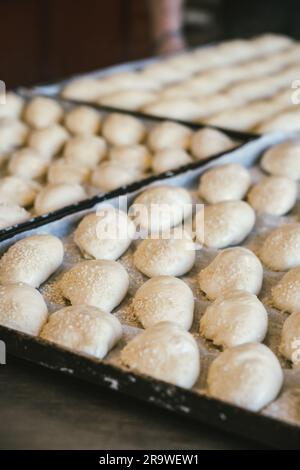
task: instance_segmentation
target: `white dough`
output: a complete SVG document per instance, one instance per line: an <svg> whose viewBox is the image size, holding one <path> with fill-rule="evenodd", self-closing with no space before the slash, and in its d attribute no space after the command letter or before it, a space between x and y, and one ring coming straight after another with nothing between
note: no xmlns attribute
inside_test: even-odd
<svg viewBox="0 0 300 470"><path fill-rule="evenodd" d="M90 175L90 168L75 164L69 163L63 158L61 158L50 164L48 171L47 178L49 183L57 184L61 183L70 184L82 184L86 183Z"/></svg>
<svg viewBox="0 0 300 470"><path fill-rule="evenodd" d="M6 117L10 118L14 118L18 119L19 118L21 114L23 109L24 103L23 99L15 93L10 91L6 93L5 98L5 104L0 105L0 118L6 118Z"/></svg>
<svg viewBox="0 0 300 470"><path fill-rule="evenodd" d="M10 174L26 179L34 179L39 178L44 176L47 171L48 164L37 152L37 151L28 147L25 147L14 152L9 159L8 168Z"/></svg>
<svg viewBox="0 0 300 470"><path fill-rule="evenodd" d="M277 216L282 216L292 209L296 202L298 190L296 182L286 177L274 176L264 177L257 185L252 187L248 194L247 198L249 203L256 211Z"/></svg>
<svg viewBox="0 0 300 470"><path fill-rule="evenodd" d="M100 207L96 213L89 214L82 219L74 234L74 240L77 246L79 247L85 258L89 258L115 260L119 258L129 247L134 237L135 231L135 225L129 218L125 212L112 207L106 208L101 209Z"/></svg>
<svg viewBox="0 0 300 470"><path fill-rule="evenodd" d="M8 202L0 203L0 230L24 222L30 218L32 215L23 208L16 204Z"/></svg>
<svg viewBox="0 0 300 470"><path fill-rule="evenodd" d="M67 307L57 311L50 316L40 335L42 338L55 343L72 350L82 353L97 357L99 359L103 359L119 340L122 335L122 327L118 319L112 315L98 308L85 305Z"/></svg>
<svg viewBox="0 0 300 470"><path fill-rule="evenodd" d="M202 160L212 156L229 150L234 148L237 144L233 140L223 133L215 129L204 128L194 133L191 140L191 152L197 160Z"/></svg>
<svg viewBox="0 0 300 470"><path fill-rule="evenodd" d="M171 186L157 186L145 190L135 199L133 204L129 210L129 214L133 217L137 227L142 231L153 233L166 230L179 224L186 218L191 215L192 209L192 200L188 191L184 188Z"/></svg>
<svg viewBox="0 0 300 470"><path fill-rule="evenodd" d="M280 226L271 231L264 242L260 251L260 257L263 263L269 268L274 271L284 271L295 267L300 266L300 224L294 223L293 223Z"/></svg>
<svg viewBox="0 0 300 470"><path fill-rule="evenodd" d="M206 310L200 321L200 334L213 341L215 345L227 348L251 342L262 342L267 332L268 324L268 315L264 306L255 295L245 291L237 290L227 292L216 299Z"/></svg>
<svg viewBox="0 0 300 470"><path fill-rule="evenodd" d="M275 399L280 391L283 381L283 373L278 360L271 350L262 344L256 343L249 343L228 349L221 353L213 362L209 370L208 377L208 391L211 396L220 400L257 412L259 411Z"/></svg>
<svg viewBox="0 0 300 470"><path fill-rule="evenodd" d="M184 330L174 323L168 322L161 322L149 328L138 335L128 343L121 353L121 359L123 363L131 369L169 383L188 389L194 385L200 373L200 353L196 342L192 335Z"/></svg>
<svg viewBox="0 0 300 470"><path fill-rule="evenodd" d="M111 148L109 154L109 159L116 163L121 163L121 165L127 166L138 171L145 171L149 169L151 165L151 155L148 150L146 146L141 145L137 144L138 145L120 146L116 146Z"/></svg>
<svg viewBox="0 0 300 470"><path fill-rule="evenodd" d="M205 292L209 299L213 300L227 291L232 290L243 290L257 295L261 290L263 278L263 269L259 260L253 252L243 247L236 247L223 250L219 253L207 267L200 271L198 280L201 290Z"/></svg>
<svg viewBox="0 0 300 470"><path fill-rule="evenodd" d="M293 40L286 36L277 34L267 33L254 38L251 41L257 51L261 54L267 54L281 51L289 47L293 44Z"/></svg>
<svg viewBox="0 0 300 470"><path fill-rule="evenodd" d="M255 212L245 201L225 201L216 204L205 206L204 211L204 221L202 211L199 218L197 213L195 217L196 233L199 242L203 242L202 237L204 234L204 244L208 247L217 249L220 248L224 248L231 245L236 245L242 242L249 234L253 228L255 223Z"/></svg>
<svg viewBox="0 0 300 470"><path fill-rule="evenodd" d="M276 176L284 176L291 179L296 180L300 179L300 144L292 141L288 141L276 145L267 150L263 155L261 161L261 165L264 170L269 173Z"/></svg>
<svg viewBox="0 0 300 470"><path fill-rule="evenodd" d="M207 202L212 204L224 201L243 199L250 185L251 179L248 170L239 164L226 164L206 171L201 177L198 190L200 197L204 198Z"/></svg>
<svg viewBox="0 0 300 470"><path fill-rule="evenodd" d="M293 363L294 366L299 367L300 365L300 312L298 311L293 313L288 317L284 323L282 330L281 342L280 347L280 351L283 356Z"/></svg>
<svg viewBox="0 0 300 470"><path fill-rule="evenodd" d="M31 126L38 129L47 127L52 125L60 121L63 115L63 110L60 104L56 100L46 97L39 96L34 98L29 102L25 108L24 117L25 122Z"/></svg>
<svg viewBox="0 0 300 470"><path fill-rule="evenodd" d="M261 134L280 131L285 132L289 132L294 131L300 129L300 117L299 112L293 110L289 111L282 112L270 119L265 121L257 127L256 132ZM296 178L299 179L299 177Z"/></svg>
<svg viewBox="0 0 300 470"><path fill-rule="evenodd" d="M300 267L291 270L284 275L279 282L272 289L272 297L274 306L279 309L291 313L295 311L299 310L300 302Z"/></svg>
<svg viewBox="0 0 300 470"><path fill-rule="evenodd" d="M69 136L69 135L65 128L57 124L55 124L46 128L34 130L29 136L28 142L28 146L34 149L45 159L49 161L54 156L59 153Z"/></svg>
<svg viewBox="0 0 300 470"><path fill-rule="evenodd" d="M80 305L85 304L103 309L109 313L122 301L126 294L129 286L129 280L127 272L121 264L115 261L107 260L90 260L78 263L65 273L60 281L60 287L65 298L69 299L72 305Z"/></svg>
<svg viewBox="0 0 300 470"><path fill-rule="evenodd" d="M74 204L86 198L86 194L83 188L78 184L68 184L58 183L56 184L50 184L44 187L40 192L36 198L34 206L35 212L39 215L48 213L62 208L69 205Z"/></svg>
<svg viewBox="0 0 300 470"><path fill-rule="evenodd" d="M199 119L199 105L191 99L185 98L170 98L160 99L142 108L144 113L152 115L161 117L167 119L176 119L188 121L194 121Z"/></svg>
<svg viewBox="0 0 300 470"><path fill-rule="evenodd" d="M93 172L91 178L91 184L99 189L103 192L106 192L114 190L120 187L128 185L142 178L143 174L138 172L135 168L128 167L128 166L115 161L108 161L100 164Z"/></svg>
<svg viewBox="0 0 300 470"><path fill-rule="evenodd" d="M188 236L184 236L181 238L172 237L170 233L170 237L165 239L157 239L153 238L143 240L138 247L134 255L134 263L137 269L147 276L150 277L166 275L169 276L181 276L191 270L195 261L195 247L193 242Z"/></svg>
<svg viewBox="0 0 300 470"><path fill-rule="evenodd" d="M49 278L51 274L57 270L61 264L63 260L64 251L62 242L57 237L50 235L34 235L22 239L18 241L9 248L0 259L0 283L4 285L12 283L22 282L34 287L38 287Z"/></svg>
<svg viewBox="0 0 300 470"><path fill-rule="evenodd" d="M20 283L18 284L12 284L4 286L0 286L0 296L1 300L0 309L0 324L5 326L34 336L38 335L48 316L47 307L43 298L39 291L28 285Z"/></svg>
<svg viewBox="0 0 300 470"><path fill-rule="evenodd" d="M32 205L40 188L40 185L34 181L26 180L16 176L7 176L0 179L0 202L9 202L17 204L21 206L27 207Z"/></svg>
<svg viewBox="0 0 300 470"><path fill-rule="evenodd" d="M95 167L106 155L107 150L107 146L105 141L102 137L90 135L83 135L71 138L66 144L64 151L64 155L66 162L76 165L80 165L91 168Z"/></svg>
<svg viewBox="0 0 300 470"><path fill-rule="evenodd" d="M71 99L88 102L96 102L102 96L106 94L111 93L114 89L107 81L90 78L81 78L70 82L64 88L62 94L64 98Z"/></svg>
<svg viewBox="0 0 300 470"><path fill-rule="evenodd" d="M110 144L118 146L121 145L134 145L140 143L144 139L146 131L144 127L143 123L136 118L129 115L123 114L111 113L105 120L103 124L102 132L103 136L107 139Z"/></svg>
<svg viewBox="0 0 300 470"><path fill-rule="evenodd" d="M173 148L165 148L165 149L158 151L154 156L152 161L152 165L153 171L157 174L172 170L189 164L193 161L191 157L185 150L178 148L179 149Z"/></svg>
<svg viewBox="0 0 300 470"><path fill-rule="evenodd" d="M192 130L189 128L178 123L170 121L165 121L154 126L150 131L148 137L148 145L154 153L167 148L180 149L187 150L190 145L192 134Z"/></svg>
<svg viewBox="0 0 300 470"><path fill-rule="evenodd" d="M65 116L65 125L69 132L75 135L91 135L96 134L99 132L101 124L101 117L98 111L90 107L86 106L77 106L70 110Z"/></svg>
<svg viewBox="0 0 300 470"><path fill-rule="evenodd" d="M26 125L22 122L14 118L6 117L2 117L0 120L0 153L7 153L24 144L27 138L28 134L28 129Z"/></svg>
<svg viewBox="0 0 300 470"><path fill-rule="evenodd" d="M169 276L158 276L150 279L143 284L138 290L133 300L133 309L134 313L145 329L163 321L168 321L176 323L184 329L189 330L193 322L194 302L193 293L185 282L175 277Z"/></svg>
<svg viewBox="0 0 300 470"><path fill-rule="evenodd" d="M157 94L151 91L143 90L124 90L116 92L109 95L105 95L104 97L100 98L99 102L101 105L115 107L133 111L139 110L142 107L148 105L153 102L157 99Z"/></svg>

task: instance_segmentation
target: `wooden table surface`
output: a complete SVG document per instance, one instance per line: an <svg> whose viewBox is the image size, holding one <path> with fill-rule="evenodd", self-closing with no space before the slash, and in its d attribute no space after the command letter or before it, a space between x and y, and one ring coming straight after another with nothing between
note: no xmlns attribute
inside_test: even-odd
<svg viewBox="0 0 300 470"><path fill-rule="evenodd" d="M0 449L96 449L100 450L127 449L182 449L260 449L259 445L221 432L204 425L187 420L163 410L146 405L133 399L89 384L8 356L6 365L0 366Z"/></svg>

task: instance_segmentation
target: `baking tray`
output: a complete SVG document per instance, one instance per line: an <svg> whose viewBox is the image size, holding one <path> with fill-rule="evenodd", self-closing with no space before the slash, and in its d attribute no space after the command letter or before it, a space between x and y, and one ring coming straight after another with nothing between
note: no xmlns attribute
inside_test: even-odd
<svg viewBox="0 0 300 470"><path fill-rule="evenodd" d="M274 417L274 413L254 413L232 405L211 398L194 390L189 391L136 373L131 372L116 365L114 350L103 360L94 359L86 355L75 353L41 339L32 337L0 326L0 339L6 343L7 353L95 384L103 386L115 391L125 393L144 401L180 414L189 418L213 425L230 432L259 441L270 446L279 448L300 449L300 422L296 425ZM229 153L178 175L164 179L160 177L152 181L151 185L160 183L193 187L204 170L214 166L231 162L239 162L249 166L253 163L266 148L273 144L281 142L286 139L286 135L280 133L261 138ZM91 206L68 215L61 219L57 219L13 236L7 236L0 244L0 253L4 252L9 246L25 236L37 233L52 233L58 235L65 241L68 234L72 232L80 219L96 207ZM118 192L112 197L107 195L97 204L107 202L113 205L117 204L118 197L125 193ZM51 298L51 282L47 283L41 289L47 301ZM129 202L140 192L141 188L133 188L128 195ZM124 333L124 340L128 339L128 324ZM202 361L202 370L207 367L206 361ZM115 313L119 317L119 307ZM71 249L66 257L70 258Z"/></svg>

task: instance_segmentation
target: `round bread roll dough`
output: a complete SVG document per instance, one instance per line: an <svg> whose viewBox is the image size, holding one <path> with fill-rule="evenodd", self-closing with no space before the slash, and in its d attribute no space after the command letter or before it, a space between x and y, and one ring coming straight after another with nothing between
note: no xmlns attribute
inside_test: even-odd
<svg viewBox="0 0 300 470"><path fill-rule="evenodd" d="M91 184L99 189L103 192L111 191L116 189L130 184L137 181L143 177L143 174L138 172L133 168L131 168L126 165L113 161L104 162L97 167L93 172L91 178Z"/></svg>
<svg viewBox="0 0 300 470"><path fill-rule="evenodd" d="M215 398L247 409L255 412L259 411L275 399L280 391L283 383L283 373L278 360L271 350L264 345L259 343L249 343L227 349L218 356L213 362L209 370L208 377L208 391L211 396Z"/></svg>
<svg viewBox="0 0 300 470"><path fill-rule="evenodd" d="M249 203L256 211L277 216L282 216L291 210L296 202L298 190L296 182L286 177L274 176L264 177L257 185L252 187L248 194L247 198Z"/></svg>
<svg viewBox="0 0 300 470"><path fill-rule="evenodd" d="M147 114L156 116L161 117L167 119L176 119L188 121L194 121L199 119L199 105L191 99L185 98L177 98L175 97L173 98L160 99L149 105L143 107L143 111Z"/></svg>
<svg viewBox="0 0 300 470"><path fill-rule="evenodd" d="M66 113L64 123L69 132L75 135L91 135L96 134L99 132L101 125L101 117L99 112L92 108L87 106L77 106L72 109Z"/></svg>
<svg viewBox="0 0 300 470"><path fill-rule="evenodd" d="M63 115L63 110L61 106L57 101L47 97L38 96L34 98L29 102L25 108L24 116L24 120L33 127L38 129L47 127L52 125L60 121Z"/></svg>
<svg viewBox="0 0 300 470"><path fill-rule="evenodd" d="M0 203L0 230L24 222L30 218L32 215L23 208L16 204L8 202Z"/></svg>
<svg viewBox="0 0 300 470"><path fill-rule="evenodd" d="M138 335L129 342L121 352L121 359L123 363L131 369L160 380L188 389L194 385L200 373L200 353L196 342L192 335L173 322L161 322L149 328Z"/></svg>
<svg viewBox="0 0 300 470"><path fill-rule="evenodd" d="M5 94L5 104L1 105L0 108L0 119L3 118L13 118L18 119L20 116L22 112L24 104L24 100L19 96L15 93L10 91Z"/></svg>
<svg viewBox="0 0 300 470"><path fill-rule="evenodd" d="M105 141L102 137L90 135L83 135L71 138L66 144L64 150L64 156L67 163L77 165L81 165L85 167L93 168L106 156L107 150L107 146Z"/></svg>
<svg viewBox="0 0 300 470"><path fill-rule="evenodd" d="M74 240L76 244L80 249L85 258L89 258L115 260L119 258L129 247L135 235L135 225L129 218L125 212L111 207L106 208L98 209L97 213L89 214L82 219L74 234Z"/></svg>
<svg viewBox="0 0 300 470"><path fill-rule="evenodd" d="M272 288L272 297L274 306L279 309L285 311L292 313L294 311L299 310L300 300L300 268L294 268L285 274L276 286Z"/></svg>
<svg viewBox="0 0 300 470"><path fill-rule="evenodd" d="M169 121L165 121L154 126L150 131L148 137L148 145L154 153L167 148L181 149L188 150L190 145L192 134L192 130L185 126L175 122Z"/></svg>
<svg viewBox="0 0 300 470"><path fill-rule="evenodd" d="M155 92L144 90L124 90L122 91L115 92L109 95L106 95L99 100L99 104L106 106L115 107L125 109L131 111L136 111L145 106L153 102L157 99L157 95Z"/></svg>
<svg viewBox="0 0 300 470"><path fill-rule="evenodd" d="M88 102L96 102L102 96L113 92L114 88L108 81L91 78L82 78L69 82L64 88L61 95L65 98Z"/></svg>
<svg viewBox="0 0 300 470"><path fill-rule="evenodd" d="M266 309L256 296L248 292L237 290L227 292L216 299L207 309L200 322L200 334L212 341L215 345L224 347L225 348L232 347L252 342L262 342L267 332L268 324L268 315Z"/></svg>
<svg viewBox="0 0 300 470"><path fill-rule="evenodd" d="M122 301L126 294L129 286L129 278L125 269L120 263L110 260L90 260L78 263L65 273L60 281L60 287L64 297L71 301L71 305L80 305L85 304L103 309L109 313Z"/></svg>
<svg viewBox="0 0 300 470"><path fill-rule="evenodd" d="M152 165L153 171L157 174L172 170L189 164L193 162L191 157L185 150L178 148L179 149L173 148L165 148L165 149L158 151L154 156L152 161Z"/></svg>
<svg viewBox="0 0 300 470"><path fill-rule="evenodd" d="M195 217L195 229L197 238L201 243L204 234L204 244L208 247L217 249L239 244L249 235L255 224L255 212L245 201L226 201L204 207L204 219L202 210Z"/></svg>
<svg viewBox="0 0 300 470"><path fill-rule="evenodd" d="M284 271L295 267L300 266L300 252L299 248L300 244L300 224L296 223L292 223L277 227L276 229L272 230L264 242L260 251L260 257L263 263L269 268L274 271Z"/></svg>
<svg viewBox="0 0 300 470"><path fill-rule="evenodd" d="M150 277L167 275L165 276L181 276L191 270L195 262L195 246L191 239L187 236L181 238L151 239L144 239L139 245L134 255L134 263L137 269L147 276Z"/></svg>
<svg viewBox="0 0 300 470"><path fill-rule="evenodd" d="M277 34L268 33L266 34L260 35L251 39L251 42L260 55L266 55L270 53L278 52L287 48L291 46L294 40L286 36Z"/></svg>
<svg viewBox="0 0 300 470"><path fill-rule="evenodd" d="M146 231L152 233L166 230L179 224L186 218L191 215L192 209L192 201L191 196L187 190L181 187L167 186L156 186L145 190L135 199L133 205L129 208L129 213L133 218L137 227L142 231Z"/></svg>
<svg viewBox="0 0 300 470"><path fill-rule="evenodd" d="M138 145L120 146L116 146L111 148L109 154L109 159L116 163L121 163L121 164L137 170L138 171L145 171L149 169L151 165L151 155L148 150L146 146L141 145L137 144Z"/></svg>
<svg viewBox="0 0 300 470"><path fill-rule="evenodd" d="M291 111L282 112L276 116L265 121L257 127L256 132L261 134L280 131L285 132L289 132L299 130L300 126L299 121L299 112L293 110Z"/></svg>
<svg viewBox="0 0 300 470"><path fill-rule="evenodd" d="M224 201L236 200L243 199L250 185L251 179L248 170L239 164L226 164L206 171L201 177L198 192L200 197L204 199L209 203L213 204Z"/></svg>
<svg viewBox="0 0 300 470"><path fill-rule="evenodd" d="M176 82L183 80L190 75L190 71L184 68L180 67L175 67L166 61L165 62L161 61L157 61L145 67L141 75L145 77L150 78L158 82L162 85L164 85Z"/></svg>
<svg viewBox="0 0 300 470"><path fill-rule="evenodd" d="M63 158L61 158L50 164L47 176L48 182L53 184L57 184L61 183L66 184L82 184L86 183L90 175L90 168L85 167L80 165L69 163Z"/></svg>
<svg viewBox="0 0 300 470"><path fill-rule="evenodd" d="M32 205L40 188L40 185L34 181L26 180L16 176L7 176L0 179L0 202L9 202L17 204L21 206L27 207Z"/></svg>
<svg viewBox="0 0 300 470"><path fill-rule="evenodd" d="M141 121L134 117L129 115L123 114L111 113L104 121L102 131L103 136L105 137L110 144L118 146L127 145L134 145L140 143L144 139L146 131L144 126Z"/></svg>
<svg viewBox="0 0 300 470"><path fill-rule="evenodd" d="M0 286L0 295L1 299L0 310L0 324L12 329L20 331L34 336L38 335L48 316L47 307L42 295L37 290L30 286L25 284L20 283L18 284L11 284L4 286Z"/></svg>
<svg viewBox="0 0 300 470"><path fill-rule="evenodd" d="M24 144L27 138L28 132L28 127L22 122L14 118L6 117L2 117L0 120L0 153L6 153L11 151L15 148L20 146Z"/></svg>
<svg viewBox="0 0 300 470"><path fill-rule="evenodd" d="M215 129L204 128L194 133L191 140L191 152L197 160L202 160L212 156L229 150L234 148L237 144L230 138L226 135L219 131Z"/></svg>
<svg viewBox="0 0 300 470"><path fill-rule="evenodd" d="M42 338L60 345L75 351L97 357L99 359L103 359L119 340L122 335L122 327L118 319L112 315L98 308L85 305L74 306L70 306L55 312L50 316L40 335Z"/></svg>
<svg viewBox="0 0 300 470"><path fill-rule="evenodd" d="M40 192L36 198L35 202L34 207L36 214L40 215L49 213L67 206L78 202L86 198L87 196L83 188L78 184L67 184L59 183L57 184L50 184L44 187Z"/></svg>
<svg viewBox="0 0 300 470"><path fill-rule="evenodd" d="M163 321L168 321L176 323L184 329L189 330L193 322L194 302L193 292L186 283L176 277L168 276L158 276L150 279L143 284L138 290L133 300L133 309L134 313L145 329Z"/></svg>
<svg viewBox="0 0 300 470"><path fill-rule="evenodd" d="M236 247L221 251L207 267L200 271L198 280L201 290L204 291L208 298L213 300L222 295L227 291L232 290L243 290L257 295L261 290L263 278L263 269L259 260L253 252L243 247Z"/></svg>
<svg viewBox="0 0 300 470"><path fill-rule="evenodd" d="M45 281L59 268L63 260L64 251L62 242L57 237L50 235L35 235L24 238L18 241L11 246L0 259L0 283L4 285L18 282L25 283L33 287L39 287Z"/></svg>
<svg viewBox="0 0 300 470"><path fill-rule="evenodd" d="M300 312L298 311L289 316L284 323L282 330L281 342L280 347L280 351L283 356L293 363L293 365L299 367L300 363Z"/></svg>
<svg viewBox="0 0 300 470"><path fill-rule="evenodd" d="M267 150L263 155L261 161L261 165L264 170L269 173L276 176L284 176L291 179L296 180L300 179L300 144L292 141L288 141L276 145Z"/></svg>
<svg viewBox="0 0 300 470"><path fill-rule="evenodd" d="M26 179L34 179L43 177L47 173L48 164L35 150L28 147L25 147L14 152L9 160L8 166L8 170L10 174Z"/></svg>
<svg viewBox="0 0 300 470"><path fill-rule="evenodd" d="M45 159L49 161L51 158L59 153L65 143L68 139L69 135L65 128L57 124L55 124L46 128L34 130L29 136L28 142L28 146L34 149Z"/></svg>
<svg viewBox="0 0 300 470"><path fill-rule="evenodd" d="M128 91L153 90L157 89L159 85L156 80L149 77L142 73L134 71L129 71L127 72L121 72L112 74L106 78L106 81L113 87L115 91Z"/></svg>

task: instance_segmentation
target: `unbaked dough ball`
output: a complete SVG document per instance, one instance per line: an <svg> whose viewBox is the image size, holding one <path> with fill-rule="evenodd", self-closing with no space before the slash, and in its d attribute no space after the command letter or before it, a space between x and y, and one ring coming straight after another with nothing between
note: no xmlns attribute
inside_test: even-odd
<svg viewBox="0 0 300 470"><path fill-rule="evenodd" d="M151 164L151 155L147 147L139 144L135 145L123 146L116 146L111 148L109 154L109 159L116 163L121 163L121 164L137 170L138 171L146 171L150 168Z"/></svg>
<svg viewBox="0 0 300 470"><path fill-rule="evenodd" d="M33 287L39 287L45 281L59 268L63 260L64 251L62 242L57 237L50 235L33 235L20 240L13 244L3 255L0 260L0 283L4 285L18 282L25 283Z"/></svg>
<svg viewBox="0 0 300 470"><path fill-rule="evenodd" d="M243 247L236 247L221 251L207 267L200 271L198 279L201 290L205 292L209 299L215 299L229 290L243 290L257 295L261 290L263 278L263 269L259 260L253 252Z"/></svg>
<svg viewBox="0 0 300 470"><path fill-rule="evenodd" d="M226 201L204 207L204 220L203 213L199 212L194 218L196 235L199 241L203 242L202 237L204 234L204 244L208 247L217 249L241 243L249 234L253 228L255 223L255 212L245 201Z"/></svg>
<svg viewBox="0 0 300 470"><path fill-rule="evenodd" d="M24 144L27 138L28 132L28 127L22 122L14 118L6 117L0 118L0 153L5 153L9 152L18 147Z"/></svg>
<svg viewBox="0 0 300 470"><path fill-rule="evenodd" d="M118 319L112 315L98 308L85 305L71 306L62 309L51 314L48 321L42 330L40 336L45 339L75 351L97 357L99 359L103 359L119 340L122 335L122 328Z"/></svg>
<svg viewBox="0 0 300 470"><path fill-rule="evenodd" d="M121 359L124 365L143 374L148 375L157 379L188 389L194 385L200 373L200 353L196 342L192 335L184 330L177 324L170 322L161 322L145 330L128 343L121 353Z"/></svg>
<svg viewBox="0 0 300 470"><path fill-rule="evenodd" d="M138 290L133 300L133 310L135 315L140 321L144 328L148 328L162 321L168 321L176 323L184 329L189 330L193 322L194 302L193 292L184 281L172 276L158 276L150 279L143 284Z"/></svg>
<svg viewBox="0 0 300 470"><path fill-rule="evenodd" d="M34 149L45 159L49 161L54 155L58 154L67 140L69 135L65 128L57 124L55 124L46 128L34 130L29 136L28 142L28 146Z"/></svg>
<svg viewBox="0 0 300 470"><path fill-rule="evenodd" d="M123 145L134 145L140 143L144 139L146 131L144 126L141 121L134 117L129 115L123 114L111 113L104 121L102 131L103 136L107 139L110 144L118 146Z"/></svg>
<svg viewBox="0 0 300 470"><path fill-rule="evenodd" d="M24 116L24 120L31 126L38 129L47 127L52 125L60 121L63 115L63 110L61 106L57 101L50 98L46 97L39 96L32 99L27 105L25 109Z"/></svg>
<svg viewBox="0 0 300 470"><path fill-rule="evenodd" d="M157 99L157 95L155 92L144 90L124 90L116 92L109 95L105 95L104 97L100 98L99 102L101 105L120 108L132 111L136 111L144 106L148 105L153 102Z"/></svg>
<svg viewBox="0 0 300 470"><path fill-rule="evenodd" d="M286 177L272 176L263 178L257 185L252 187L248 194L247 198L249 203L256 211L277 216L282 216L291 210L296 202L298 190L296 182Z"/></svg>
<svg viewBox="0 0 300 470"><path fill-rule="evenodd" d="M283 373L278 360L271 350L262 344L256 343L251 343L238 346L228 349L220 354L213 362L209 370L208 377L208 392L213 397L247 409L255 412L259 411L275 399L280 391L283 383Z"/></svg>
<svg viewBox="0 0 300 470"><path fill-rule="evenodd" d="M151 238L143 240L138 247L134 255L134 263L137 269L147 276L150 277L167 275L165 276L181 276L191 270L195 261L195 247L193 242L187 235L180 238L173 238L171 233L169 238L151 239Z"/></svg>
<svg viewBox="0 0 300 470"><path fill-rule="evenodd" d="M234 290L227 292L216 299L206 310L200 321L200 334L212 341L216 345L226 348L248 343L253 342L262 342L267 332L268 324L268 315L266 309L256 296L248 292L239 290Z"/></svg>
<svg viewBox="0 0 300 470"><path fill-rule="evenodd" d="M300 311L293 313L284 323L282 330L281 342L280 347L280 351L283 356L293 363L294 366L299 367L300 363Z"/></svg>
<svg viewBox="0 0 300 470"><path fill-rule="evenodd" d="M43 298L39 291L28 285L20 283L18 284L12 284L4 286L0 286L0 295L1 299L0 310L0 324L12 329L20 331L34 336L38 335L47 318L47 307Z"/></svg>
<svg viewBox="0 0 300 470"><path fill-rule="evenodd" d="M294 40L286 36L277 34L267 33L268 34L259 35L258 37L254 37L251 41L257 51L262 55L281 51L291 46Z"/></svg>
<svg viewBox="0 0 300 470"><path fill-rule="evenodd" d="M211 169L205 172L201 177L198 192L201 198L205 199L207 202L212 204L224 201L243 199L250 185L251 181L248 170L241 165L232 163L220 166Z"/></svg>
<svg viewBox="0 0 300 470"><path fill-rule="evenodd" d="M282 112L275 116L265 121L256 128L256 132L261 134L280 131L287 132L296 131L300 129L300 119L299 112L293 110L291 111Z"/></svg>
<svg viewBox="0 0 300 470"><path fill-rule="evenodd" d="M294 311L299 310L300 300L300 268L294 268L285 274L279 282L272 290L272 297L274 306L279 309L290 313Z"/></svg>
<svg viewBox="0 0 300 470"><path fill-rule="evenodd" d="M102 96L106 94L110 93L115 89L108 82L104 80L100 80L93 78L81 78L72 81L65 86L62 92L62 96L65 98L88 102L96 102Z"/></svg>
<svg viewBox="0 0 300 470"><path fill-rule="evenodd" d="M204 128L194 133L191 140L191 152L197 160L202 160L212 156L229 150L234 148L237 144L229 137L221 132L215 129Z"/></svg>
<svg viewBox="0 0 300 470"><path fill-rule="evenodd" d="M96 134L99 132L101 125L101 117L99 112L92 108L87 106L79 106L75 107L66 113L64 123L69 132L75 135L91 135Z"/></svg>
<svg viewBox="0 0 300 470"><path fill-rule="evenodd" d="M291 179L296 180L300 179L300 144L292 141L288 141L276 145L267 150L263 155L261 161L261 165L264 170L273 175L278 176L284 176Z"/></svg>
<svg viewBox="0 0 300 470"><path fill-rule="evenodd" d="M260 251L260 257L263 263L269 268L274 271L284 271L295 267L300 266L300 224L294 223L283 225L271 231L264 242Z"/></svg>
<svg viewBox="0 0 300 470"><path fill-rule="evenodd" d="M71 138L66 144L64 151L64 156L66 161L70 164L80 165L91 168L95 167L106 155L107 150L107 146L105 141L102 137L96 136L91 136L84 135Z"/></svg>
<svg viewBox="0 0 300 470"><path fill-rule="evenodd" d="M74 240L76 244L80 249L85 258L89 258L115 260L119 258L129 247L135 235L135 225L129 218L125 212L111 207L106 208L98 209L97 213L89 214L82 219L74 234Z"/></svg>
<svg viewBox="0 0 300 470"><path fill-rule="evenodd" d="M69 205L74 204L86 198L87 196L83 188L78 184L70 184L58 183L56 184L50 184L44 187L40 192L36 198L34 206L35 212L39 215L48 213L62 208Z"/></svg>
<svg viewBox="0 0 300 470"><path fill-rule="evenodd" d="M40 185L34 181L26 180L16 176L7 176L0 179L0 202L9 202L17 204L24 207L31 206L35 200L36 196L40 189Z"/></svg>
<svg viewBox="0 0 300 470"><path fill-rule="evenodd" d="M64 297L71 301L71 305L80 305L85 304L100 308L110 313L122 301L126 294L129 286L129 280L127 272L121 264L115 261L109 260L90 260L78 263L65 273L60 281L60 287Z"/></svg>
<svg viewBox="0 0 300 470"><path fill-rule="evenodd" d="M143 174L130 167L119 162L111 161L101 163L94 171L91 176L91 184L99 189L103 192L111 191L116 189L130 184L142 178Z"/></svg>
<svg viewBox="0 0 300 470"><path fill-rule="evenodd" d="M65 184L82 184L86 183L90 175L90 168L75 164L69 163L63 158L61 158L50 164L47 176L48 182L54 184L64 183Z"/></svg>
<svg viewBox="0 0 300 470"><path fill-rule="evenodd" d="M24 104L24 100L19 96L15 93L10 91L6 93L5 98L5 104L0 105L0 119L4 117L5 118L14 118L18 119L20 116L22 112Z"/></svg>
<svg viewBox="0 0 300 470"><path fill-rule="evenodd" d="M167 186L157 186L145 190L135 199L133 205L129 208L129 213L133 218L137 226L141 231L145 231L153 233L166 230L179 224L186 218L191 215L192 209L192 201L191 196L187 190L181 187Z"/></svg>
<svg viewBox="0 0 300 470"><path fill-rule="evenodd" d="M8 202L0 203L0 230L24 222L30 218L32 215L23 208L16 204Z"/></svg>
<svg viewBox="0 0 300 470"><path fill-rule="evenodd" d="M170 98L160 99L149 105L143 107L143 111L147 114L156 116L161 117L167 119L175 119L189 121L194 121L199 119L199 104L195 102L191 99L179 97L178 98L174 97L175 98Z"/></svg>
<svg viewBox="0 0 300 470"><path fill-rule="evenodd" d="M28 147L25 147L14 152L11 156L9 160L8 166L8 170L10 174L26 179L34 179L43 177L47 171L48 164L37 152L37 151Z"/></svg>
<svg viewBox="0 0 300 470"><path fill-rule="evenodd" d="M185 150L178 148L179 149L173 148L166 148L155 153L152 161L152 165L153 171L157 174L172 170L189 164L193 162L191 157Z"/></svg>
<svg viewBox="0 0 300 470"><path fill-rule="evenodd" d="M167 121L158 124L153 127L150 131L148 137L148 144L152 151L157 152L164 149L168 148L179 149L188 149L190 145L191 139L193 133L191 129L183 125L171 121Z"/></svg>

